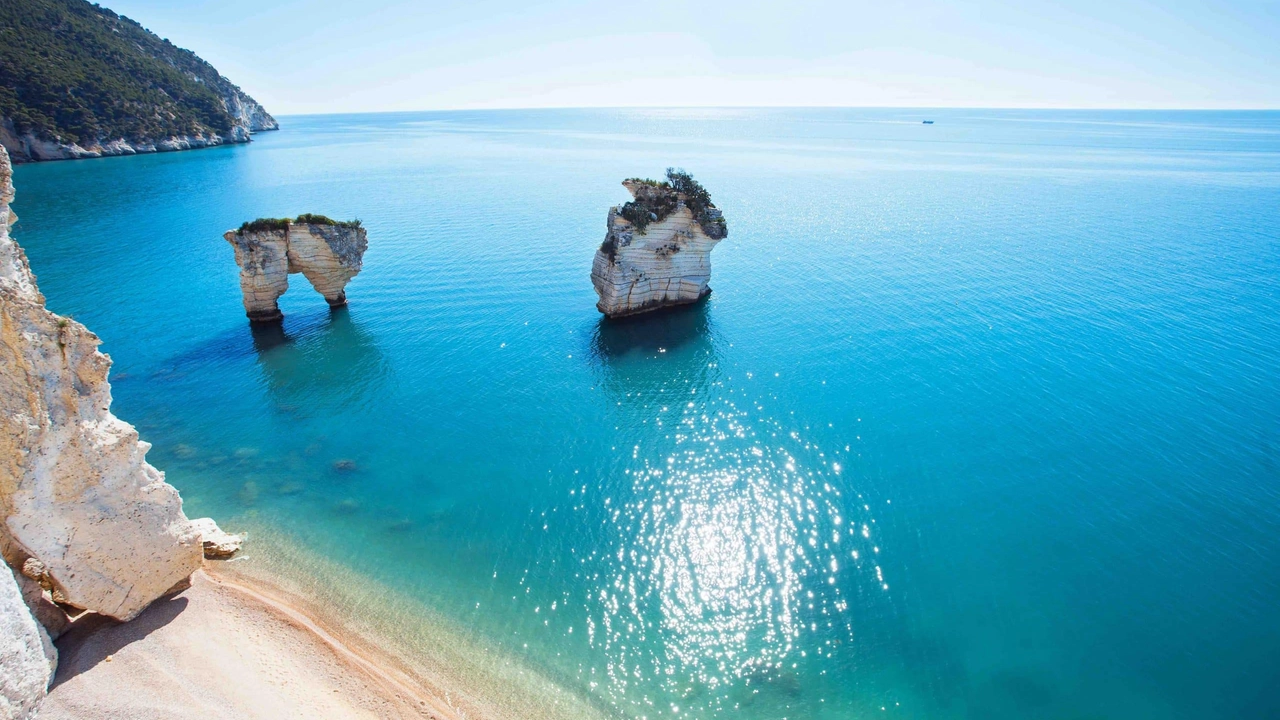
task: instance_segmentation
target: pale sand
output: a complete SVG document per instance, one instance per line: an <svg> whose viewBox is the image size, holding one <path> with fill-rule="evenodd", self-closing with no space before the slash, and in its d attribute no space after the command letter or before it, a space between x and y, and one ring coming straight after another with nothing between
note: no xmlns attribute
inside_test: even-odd
<svg viewBox="0 0 1280 720"><path fill-rule="evenodd" d="M156 602L134 621L122 624L104 621L80 624L57 641L61 654L57 676L39 716L42 720L69 718L128 718L132 720L183 718L430 718L449 719L463 716L392 665L356 652L297 609L272 596L268 590L246 586L242 578L201 571L194 575L191 589Z"/></svg>

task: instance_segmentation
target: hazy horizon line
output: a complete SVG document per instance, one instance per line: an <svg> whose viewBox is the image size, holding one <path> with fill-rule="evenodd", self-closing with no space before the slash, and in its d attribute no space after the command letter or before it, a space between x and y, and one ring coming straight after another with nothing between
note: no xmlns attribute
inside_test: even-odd
<svg viewBox="0 0 1280 720"><path fill-rule="evenodd" d="M373 114L405 114L439 112L491 112L545 110L730 110L855 110L983 111L987 110L1018 111L1056 111L1161 112L1280 112L1280 106L1272 107L1233 106L1229 107L1192 107L1180 106L1158 107L1094 106L1027 106L1005 105L980 106L910 105L575 105L553 106L532 105L525 106L424 108L408 110L401 109L322 112L294 112L270 113L276 117L292 117Z"/></svg>

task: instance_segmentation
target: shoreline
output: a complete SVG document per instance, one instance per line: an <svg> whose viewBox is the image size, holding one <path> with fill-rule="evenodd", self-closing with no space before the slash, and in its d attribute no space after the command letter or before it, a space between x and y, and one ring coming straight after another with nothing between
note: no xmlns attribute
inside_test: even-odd
<svg viewBox="0 0 1280 720"><path fill-rule="evenodd" d="M73 143L68 144L39 138L31 134L18 135L7 128L8 119L0 118L0 143L9 151L13 165L26 165L49 162L97 159L178 152L218 147L251 144L253 135L263 132L278 131L278 127L259 130L245 130L241 140L233 133L225 137L214 133L202 135L170 136L156 141L136 140L132 141L122 138L95 141L86 147Z"/></svg>
<svg viewBox="0 0 1280 720"><path fill-rule="evenodd" d="M526 720L560 720L567 717L585 719L618 717L617 710L576 682L574 677L540 665L535 657L521 652L520 643L504 642L501 632L493 634L474 618L450 616L429 600L360 566L359 559L326 547L319 538L307 538L259 518L243 516L228 523L249 536L238 558L218 564L219 572L297 608L360 655L392 669L467 718Z"/></svg>
<svg viewBox="0 0 1280 720"><path fill-rule="evenodd" d="M319 642L354 669L362 672L393 695L403 695L417 702L431 717L450 718L461 717L456 709L450 706L447 694L443 697L429 691L403 669L392 655L380 652L374 647L354 648L350 638L344 643L342 630L331 630L324 627L321 622L307 614L306 609L277 596L278 589L219 568L223 561L202 571L212 581L255 602L287 619L298 627L307 631Z"/></svg>
<svg viewBox="0 0 1280 720"><path fill-rule="evenodd" d="M615 717L615 713L551 678L521 657L405 595L276 532L258 530L232 560L207 560L192 577L192 587L155 601L141 616L124 624L96 615L56 640L62 658L41 712L41 718L277 718L308 714L326 718L386 717L443 719L538 720ZM165 704L164 697L211 698L181 706ZM318 695L330 699L317 708L311 698Z"/></svg>
<svg viewBox="0 0 1280 720"><path fill-rule="evenodd" d="M41 712L41 718L118 717L141 718L201 717L264 717L296 716L306 711L325 718L393 717L450 720L474 716L450 705L447 697L426 688L391 659L370 651L369 643L352 643L342 631L327 627L306 608L279 596L276 588L264 586L225 569L225 562L210 562L192 576L192 587L159 600L132 622L118 623L97 616L56 641L62 658Z"/></svg>

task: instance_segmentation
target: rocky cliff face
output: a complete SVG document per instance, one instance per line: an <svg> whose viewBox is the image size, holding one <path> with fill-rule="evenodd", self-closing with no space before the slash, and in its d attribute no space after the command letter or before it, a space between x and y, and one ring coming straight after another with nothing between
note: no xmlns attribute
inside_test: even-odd
<svg viewBox="0 0 1280 720"><path fill-rule="evenodd" d="M236 129L242 129L242 137L247 141L248 133L279 130L279 124L256 100L246 94L238 87L228 83L229 87L223 88L221 94L228 113L232 116Z"/></svg>
<svg viewBox="0 0 1280 720"><path fill-rule="evenodd" d="M233 246L236 262L240 269L240 282L243 303L248 317L252 322L269 322L281 320L283 316L278 307L278 298L287 291L289 270L288 249L288 228L280 229L227 231L223 237Z"/></svg>
<svg viewBox="0 0 1280 720"><path fill-rule="evenodd" d="M154 138L100 138L78 142L59 137L41 137L32 129L19 130L11 119L0 117L0 147L6 148L16 162L20 162L107 157L205 148L228 144L246 143L251 141L251 133L278 129L278 122L256 102L234 86L230 86L222 100L234 124L223 134L206 128L195 133Z"/></svg>
<svg viewBox="0 0 1280 720"><path fill-rule="evenodd" d="M629 180L623 183L635 200L625 206L611 208L608 217L606 238L595 254L591 279L599 298L597 308L608 317L620 317L673 306L693 303L710 293L710 252L727 233L722 214L707 202L703 207L691 208L688 195L662 184Z"/></svg>
<svg viewBox="0 0 1280 720"><path fill-rule="evenodd" d="M204 60L154 35L133 21L85 0L24 0L20 3L0 3L0 142L16 162L94 157L187 149L250 141L251 132L278 129L276 121L253 99Z"/></svg>
<svg viewBox="0 0 1280 720"><path fill-rule="evenodd" d="M15 579L9 568L0 563L0 719L32 719L45 695L57 663L57 653L48 635L27 610Z"/></svg>
<svg viewBox="0 0 1280 720"><path fill-rule="evenodd" d="M17 134L13 129L12 122L6 119L0 119L0 145L8 149L19 162L95 158L205 148L231 143L245 143L250 141L249 132L241 127L233 128L230 133L223 135L213 132L167 137L156 140L128 140L121 138L89 141L83 147L80 143L40 138L31 133Z"/></svg>
<svg viewBox="0 0 1280 720"><path fill-rule="evenodd" d="M96 350L100 340L82 324L48 311L21 249L9 236L9 227L16 219L8 207L13 195L7 154L0 150L0 356L0 543L5 558L13 568L31 567L54 600L126 621L198 568L202 557L201 535L184 515L178 493L144 457L150 446L140 441L136 430L110 413L109 358Z"/></svg>
<svg viewBox="0 0 1280 720"><path fill-rule="evenodd" d="M9 235L17 218L8 205L14 197L8 153L0 146L0 556L0 715L0 719L33 717L56 667L56 653L50 641L69 625L66 606L130 620L154 600L183 585L205 557L227 557L238 549L244 537L223 533L211 519L187 520L177 491L144 458L150 446L140 441L136 430L110 413L109 358L96 350L100 340L80 323L48 311L23 251Z"/></svg>
<svg viewBox="0 0 1280 720"><path fill-rule="evenodd" d="M362 258L368 244L366 230L355 223L281 221L258 221L225 233L224 237L233 247L237 264L240 268L240 282L246 315L254 322L273 322L284 318L278 307L278 299L288 288L288 274L302 273L317 292L322 294L331 307L346 305L345 286L362 269ZM260 227L275 222L278 227Z"/></svg>

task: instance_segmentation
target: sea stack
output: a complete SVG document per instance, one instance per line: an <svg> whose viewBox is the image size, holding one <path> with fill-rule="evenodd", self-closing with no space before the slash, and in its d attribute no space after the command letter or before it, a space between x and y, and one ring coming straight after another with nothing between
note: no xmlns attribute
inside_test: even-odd
<svg viewBox="0 0 1280 720"><path fill-rule="evenodd" d="M622 183L634 199L609 211L606 237L595 255L592 272L593 285L599 297L597 309L610 319L669 307L694 303L710 293L710 252L716 244L727 236L727 227L722 214L713 204L707 191L688 174L681 170L667 169L667 181L628 179Z"/></svg>
<svg viewBox="0 0 1280 720"><path fill-rule="evenodd" d="M284 318L278 307L278 298L288 290L288 274L302 273L317 292L321 293L332 308L346 305L345 288L350 279L360 272L364 253L367 248L367 234L359 221L336 221L320 215L302 215L295 219L261 219L245 223L239 229L227 231L223 236L234 248L236 262L240 269L240 282L245 310L250 322L275 322Z"/></svg>

